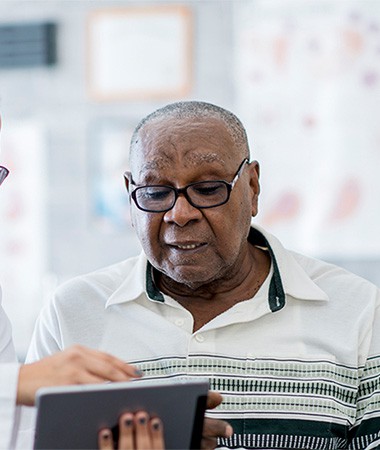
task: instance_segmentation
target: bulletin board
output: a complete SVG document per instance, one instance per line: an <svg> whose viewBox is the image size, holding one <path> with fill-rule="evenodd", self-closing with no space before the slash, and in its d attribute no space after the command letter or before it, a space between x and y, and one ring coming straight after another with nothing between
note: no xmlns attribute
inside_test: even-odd
<svg viewBox="0 0 380 450"><path fill-rule="evenodd" d="M94 11L89 15L87 30L87 83L89 96L96 101L112 101L138 99L151 99L171 97L184 97L190 92L192 85L192 42L193 38L192 11L186 6L162 6L142 7L112 8Z"/></svg>

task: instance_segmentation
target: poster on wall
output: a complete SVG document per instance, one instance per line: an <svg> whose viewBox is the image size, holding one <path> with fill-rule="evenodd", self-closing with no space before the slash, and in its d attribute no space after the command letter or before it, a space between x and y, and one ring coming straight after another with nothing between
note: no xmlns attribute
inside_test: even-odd
<svg viewBox="0 0 380 450"><path fill-rule="evenodd" d="M46 178L47 171L45 160L45 129L41 124L33 121L17 122L9 122L4 120L1 135L1 162L11 170L9 176L1 187L0 216L0 277L3 293L3 305L13 325L13 332L16 349L20 357L24 357L28 347L33 329L34 321L43 303L43 290L42 285L47 266L46 257L46 239L47 235L46 220Z"/></svg>
<svg viewBox="0 0 380 450"><path fill-rule="evenodd" d="M139 6L123 8L110 8L103 10L96 10L90 14L88 21L87 72L89 94L94 100L104 101L151 98L180 97L187 95L191 87L192 71L192 14L190 9L182 5L158 5L154 6Z"/></svg>
<svg viewBox="0 0 380 450"><path fill-rule="evenodd" d="M380 241L377 236L380 225L380 209L377 204L380 193L380 178L378 174L380 163L380 3L368 1L339 2L333 1L312 2L299 0L272 1L236 2L235 7L235 76L237 99L237 111L246 126L250 141L252 158L260 161L262 190L259 214L256 221L277 235L289 248L322 257L368 258L380 256Z"/></svg>

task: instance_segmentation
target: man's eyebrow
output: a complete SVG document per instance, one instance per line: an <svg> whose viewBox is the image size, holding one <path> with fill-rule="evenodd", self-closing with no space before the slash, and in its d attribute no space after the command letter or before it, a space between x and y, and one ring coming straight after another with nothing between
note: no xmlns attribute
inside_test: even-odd
<svg viewBox="0 0 380 450"><path fill-rule="evenodd" d="M146 161L143 165L141 169L141 173L142 172L146 170L157 170L164 169L168 167L170 167L171 161L171 159L167 157L161 157L163 156L155 158L156 159Z"/></svg>

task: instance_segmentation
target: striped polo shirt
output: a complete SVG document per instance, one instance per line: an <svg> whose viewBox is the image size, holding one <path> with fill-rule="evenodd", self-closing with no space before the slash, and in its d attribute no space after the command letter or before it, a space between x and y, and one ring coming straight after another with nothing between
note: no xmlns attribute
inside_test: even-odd
<svg viewBox="0 0 380 450"><path fill-rule="evenodd" d="M145 372L145 379L208 377L211 389L221 392L225 400L217 409L208 412L208 416L229 421L234 429L234 436L219 441L220 447L263 449L369 449L380 447L380 290L371 283L336 266L286 250L276 238L257 226L252 226L249 237L251 244L267 249L271 257L271 271L255 297L237 303L193 333L193 316L172 298L160 292L155 286L151 267L144 254L86 275L74 278L58 288L52 300L44 309L38 319L28 357L29 362L77 343L106 351L138 366Z"/></svg>

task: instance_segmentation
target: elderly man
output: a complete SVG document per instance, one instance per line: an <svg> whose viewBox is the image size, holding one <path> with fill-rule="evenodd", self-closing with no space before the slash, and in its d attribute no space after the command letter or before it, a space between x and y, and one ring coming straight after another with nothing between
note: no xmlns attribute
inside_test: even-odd
<svg viewBox="0 0 380 450"><path fill-rule="evenodd" d="M76 278L61 286L38 320L28 358L35 360L77 343L112 352L120 358L138 366L148 378L180 378L188 376L208 377L212 388L223 393L224 401L218 409L210 413L212 417L228 420L234 428L233 436L219 438L219 446L264 449L370 449L380 445L380 293L374 285L337 267L286 250L277 239L250 221L258 213L259 165L250 159L246 134L243 126L235 115L217 106L201 102L179 102L160 108L141 121L133 134L130 151L130 171L124 175L131 201L132 222L144 250L141 255L87 275Z"/></svg>

